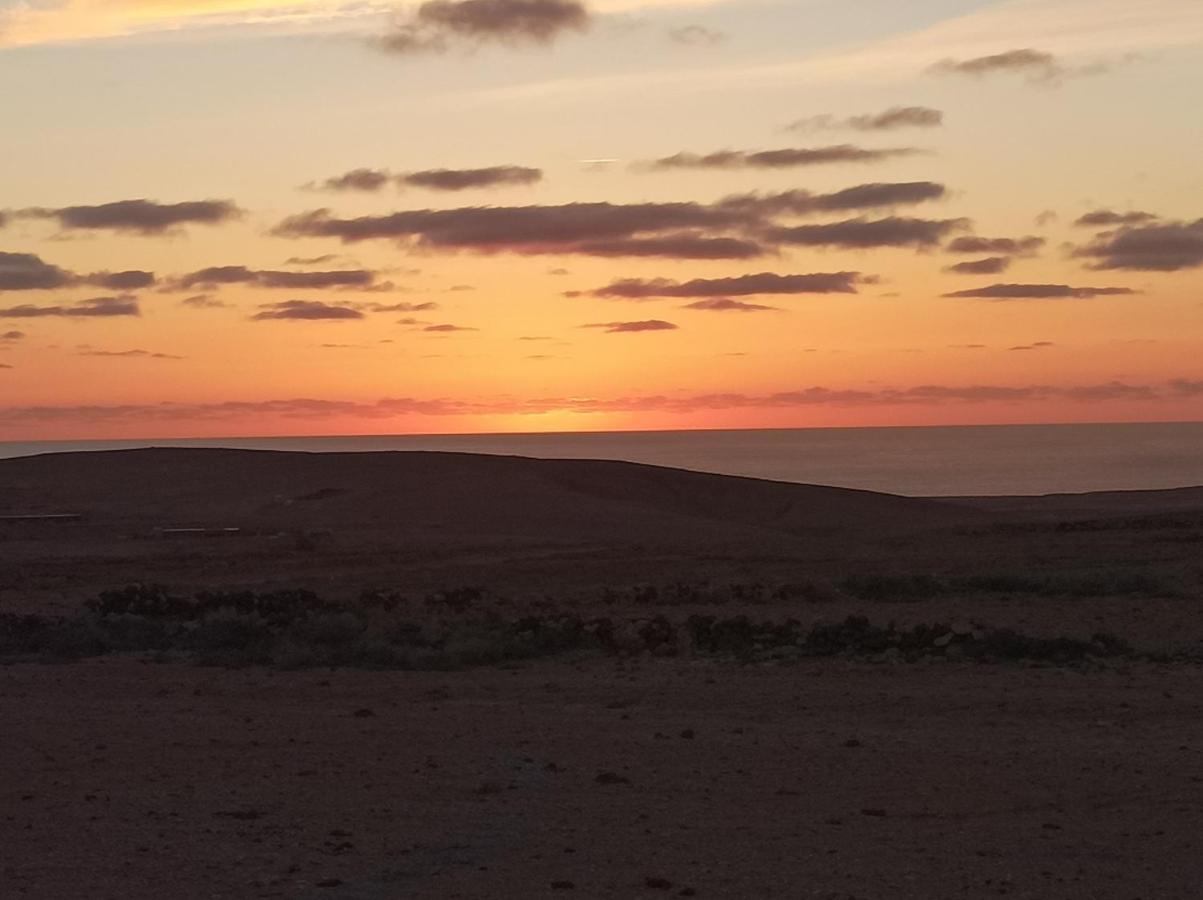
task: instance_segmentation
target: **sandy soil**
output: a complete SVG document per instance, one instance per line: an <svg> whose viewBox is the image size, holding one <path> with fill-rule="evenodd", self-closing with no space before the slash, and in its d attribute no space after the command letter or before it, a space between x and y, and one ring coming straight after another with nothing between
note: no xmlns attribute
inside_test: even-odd
<svg viewBox="0 0 1203 900"><path fill-rule="evenodd" d="M664 895L895 898L967 897L1193 898L1203 871L1203 724L1198 707L1203 671L1142 666L1084 676L1067 670L945 664L907 667L812 664L783 668L654 661L596 661L448 674L228 671L116 661L62 667L18 666L0 670L0 754L5 760L0 829L6 897L533 897L565 894L616 897Z"/></svg>
<svg viewBox="0 0 1203 900"><path fill-rule="evenodd" d="M450 673L230 670L117 658L0 668L0 897L45 898L753 897L890 898L994 897L1196 899L1203 879L1203 667L1139 663L1082 669L944 662L892 665L841 661L745 666L709 660L585 656ZM861 612L878 622L974 620L1048 635L1113 631L1144 648L1200 647L1203 515L1191 494L937 503L609 464L484 461L427 454L398 460L241 454L219 457L104 454L0 462L0 513L81 511L81 523L0 525L0 611L72 611L102 588L159 580L184 592L209 587L307 587L335 599L375 586L421 591L477 583L510 597L510 613L542 603L617 616L702 612L812 621ZM630 600L599 608L599 588L675 581L827 581L870 572L963 575L995 571L1078 576L1119 569L1186 586L1169 596L949 596L886 604L840 597L817 602L658 608ZM174 541L153 536L156 525L244 527L241 538Z"/></svg>

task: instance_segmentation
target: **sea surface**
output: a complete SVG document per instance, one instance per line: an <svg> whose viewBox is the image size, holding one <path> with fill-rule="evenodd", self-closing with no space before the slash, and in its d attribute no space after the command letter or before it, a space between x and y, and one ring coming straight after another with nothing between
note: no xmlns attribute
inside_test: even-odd
<svg viewBox="0 0 1203 900"><path fill-rule="evenodd" d="M856 488L917 496L1002 495L1153 489L1203 485L1203 422L1185 423L858 428L768 430L459 435L299 437L136 440L69 442L0 442L0 458L59 452L147 447L213 447L321 452L408 450L434 450L538 457L624 460L717 473Z"/></svg>

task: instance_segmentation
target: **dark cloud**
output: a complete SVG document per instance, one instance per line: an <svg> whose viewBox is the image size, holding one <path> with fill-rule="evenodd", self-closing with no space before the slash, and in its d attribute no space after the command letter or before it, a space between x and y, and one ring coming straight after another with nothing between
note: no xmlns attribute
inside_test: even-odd
<svg viewBox="0 0 1203 900"><path fill-rule="evenodd" d="M673 42L688 46L711 46L719 44L726 40L728 36L724 33L700 25L691 25L670 29L668 33L669 37Z"/></svg>
<svg viewBox="0 0 1203 900"><path fill-rule="evenodd" d="M1158 216L1147 212L1139 211L1132 211L1121 213L1108 209L1098 209L1083 215L1074 221L1074 225L1082 227L1106 227L1140 225L1157 220Z"/></svg>
<svg viewBox="0 0 1203 900"><path fill-rule="evenodd" d="M332 191L353 191L374 192L378 191L392 181L393 177L388 171L365 168L358 168L340 175L326 179L315 186L321 189Z"/></svg>
<svg viewBox="0 0 1203 900"><path fill-rule="evenodd" d="M1093 242L1074 251L1074 257L1090 260L1089 267L1099 270L1176 271L1203 266L1203 218L1192 222L1171 222L1141 227L1127 227L1100 235Z"/></svg>
<svg viewBox="0 0 1203 900"><path fill-rule="evenodd" d="M75 276L71 273L51 264L45 262L36 254L0 252L0 291L29 290L49 290L68 286L75 281Z"/></svg>
<svg viewBox="0 0 1203 900"><path fill-rule="evenodd" d="M279 237L335 237L345 243L369 240L390 240L422 250L467 250L481 253L568 254L608 257L652 257L690 259L749 259L776 253L773 244L794 242L787 231L773 231L777 218L826 212L919 203L943 197L946 188L931 182L863 184L825 195L798 190L775 194L737 194L711 204L687 202L619 204L603 203L574 203L557 206L494 207L490 206L411 210L376 216L337 218L327 209L314 210L283 220L273 232ZM928 240L917 232L945 232L961 225L964 220L935 221L892 219L877 223L860 221L820 227L875 233L881 240L928 244Z"/></svg>
<svg viewBox="0 0 1203 900"><path fill-rule="evenodd" d="M745 302L726 297L717 297L697 301L687 304L683 308L695 310L723 312L729 311L742 312L776 311L778 307Z"/></svg>
<svg viewBox="0 0 1203 900"><path fill-rule="evenodd" d="M156 280L154 273L138 270L131 270L116 272L99 272L86 275L79 275L48 263L35 254L0 252L0 291L27 290L50 290L79 285L98 287L114 291L130 291L153 286Z"/></svg>
<svg viewBox="0 0 1203 900"><path fill-rule="evenodd" d="M136 298L125 296L92 298L67 305L39 306L27 304L0 309L0 318L39 318L48 317L71 318L135 317L140 316L140 308Z"/></svg>
<svg viewBox="0 0 1203 900"><path fill-rule="evenodd" d="M12 330L4 332L0 332L0 342L8 343L20 341L27 336L24 332L16 330Z"/></svg>
<svg viewBox="0 0 1203 900"><path fill-rule="evenodd" d="M1055 346L1054 342L1044 341L1040 341L1029 344L1008 347L1008 351L1029 351L1049 348Z"/></svg>
<svg viewBox="0 0 1203 900"><path fill-rule="evenodd" d="M243 211L229 200L210 200L163 204L143 199L136 199L91 206L75 206L52 209L38 209L22 210L20 215L37 218L54 218L64 229L110 230L147 236L161 235L188 224L216 225L239 218Z"/></svg>
<svg viewBox="0 0 1203 900"><path fill-rule="evenodd" d="M1026 236L1018 239L1006 238L990 238L968 235L953 239L945 248L946 252L968 254L999 254L1011 256L1031 256L1036 254L1045 243L1044 237Z"/></svg>
<svg viewBox="0 0 1203 900"><path fill-rule="evenodd" d="M253 270L243 266L214 266L180 276L173 284L178 289L210 288L232 284L244 284L264 288L301 290L310 289L356 288L361 289L371 288L375 283L376 273L362 269L299 272L270 270Z"/></svg>
<svg viewBox="0 0 1203 900"><path fill-rule="evenodd" d="M286 218L273 232L280 237L334 237L345 243L387 239L418 250L469 251L480 253L550 254L685 259L750 259L777 254L776 245L807 238L806 229L795 235L777 220L833 212L910 205L939 199L947 194L944 186L933 182L867 183L823 195L801 190L733 195L713 203L681 202L619 204L605 203L573 203L556 206L480 206L402 211L384 215L338 218L325 208ZM877 223L858 220L819 228L861 234L864 240L885 241L864 246L929 244L928 233L942 234L963 226L964 220L887 219Z"/></svg>
<svg viewBox="0 0 1203 900"><path fill-rule="evenodd" d="M262 311L252 316L253 321L277 320L315 321L320 320L350 320L363 319L365 314L351 307L332 305L320 301L290 300L277 303L265 304L260 307Z"/></svg>
<svg viewBox="0 0 1203 900"><path fill-rule="evenodd" d="M976 275L999 274L1007 270L1012 260L1008 257L988 257L982 259L958 263L946 267L944 271L956 274L967 274Z"/></svg>
<svg viewBox="0 0 1203 900"><path fill-rule="evenodd" d="M285 219L273 232L282 237L332 237L348 243L377 239L410 242L427 249L509 252L522 254L573 253L582 244L701 229L732 229L748 224L749 214L692 202L622 204L600 203L574 203L558 206L493 207L467 207L439 210L423 209L347 219L334 218L328 210L315 210Z"/></svg>
<svg viewBox="0 0 1203 900"><path fill-rule="evenodd" d="M478 331L478 329L470 327L460 326L452 324L436 324L426 326L422 329L424 332L439 333L448 333Z"/></svg>
<svg viewBox="0 0 1203 900"><path fill-rule="evenodd" d="M409 186L442 191L458 191L468 189L535 184L543 178L541 169L508 165L474 169L441 169L422 171L397 176L398 183Z"/></svg>
<svg viewBox="0 0 1203 900"><path fill-rule="evenodd" d="M116 291L128 291L142 289L153 286L156 280L154 273L140 270L129 270L117 272L98 272L84 277L80 282L90 285Z"/></svg>
<svg viewBox="0 0 1203 900"><path fill-rule="evenodd" d="M942 296L952 298L975 298L997 300L1036 299L1088 299L1103 296L1133 295L1139 293L1133 289L1120 287L1075 287L1057 284L995 284L989 286L952 292Z"/></svg>
<svg viewBox="0 0 1203 900"><path fill-rule="evenodd" d="M446 52L458 46L473 48L494 44L516 47L526 45L547 45L569 32L583 32L591 23L591 15L580 0L430 0L421 4L411 17L397 24L392 32L380 39L379 44L385 50L401 54Z"/></svg>
<svg viewBox="0 0 1203 900"><path fill-rule="evenodd" d="M310 186L323 190L377 192L390 182L399 187L415 187L430 190L450 192L484 188L532 185L543 179L542 169L510 165L469 169L436 169L397 174L385 170L360 168Z"/></svg>
<svg viewBox="0 0 1203 900"><path fill-rule="evenodd" d="M961 218L956 219L934 220L900 217L890 217L878 220L854 219L834 223L770 229L767 233L768 239L775 242L804 246L831 246L852 249L863 249L881 247L910 247L921 250L936 246L951 232L971 227L969 220Z"/></svg>
<svg viewBox="0 0 1203 900"><path fill-rule="evenodd" d="M931 68L939 73L980 76L998 73L1019 73L1035 81L1054 81L1066 72L1053 54L1028 48L961 60L945 59Z"/></svg>
<svg viewBox="0 0 1203 900"><path fill-rule="evenodd" d="M646 238L625 238L582 242L575 247L574 252L584 255L602 257L641 257L683 259L751 259L773 254L773 250L753 240L729 237L709 237L695 233L682 233Z"/></svg>
<svg viewBox="0 0 1203 900"><path fill-rule="evenodd" d="M941 199L948 193L942 184L924 181L897 183L870 183L858 185L829 194L815 194L799 189L773 194L751 193L726 197L717 205L721 208L741 211L752 215L769 216L791 215L806 216L822 213L886 208L905 205L912 205Z"/></svg>
<svg viewBox="0 0 1203 900"><path fill-rule="evenodd" d="M865 148L844 144L817 148L789 148L767 151L720 151L704 155L684 152L642 164L638 167L652 170L691 169L785 168L850 162L873 163L923 152L915 148Z"/></svg>
<svg viewBox="0 0 1203 900"><path fill-rule="evenodd" d="M787 130L808 132L821 130L848 129L862 131L886 131L911 127L931 128L941 126L943 122L943 113L938 110L921 106L907 106L905 107L892 107L879 113L858 115L845 118L839 118L829 114L810 117L796 121L787 126Z"/></svg>
<svg viewBox="0 0 1203 900"><path fill-rule="evenodd" d="M856 293L856 284L863 280L859 272L844 272L785 275L766 272L735 277L693 280L682 282L666 279L625 279L589 292L590 296L612 299L689 298L844 293Z"/></svg>
<svg viewBox="0 0 1203 900"><path fill-rule="evenodd" d="M629 333L674 330L678 328L675 324L661 320L644 320L642 321L612 322L606 323L593 323L580 326L583 328L602 329L607 333Z"/></svg>

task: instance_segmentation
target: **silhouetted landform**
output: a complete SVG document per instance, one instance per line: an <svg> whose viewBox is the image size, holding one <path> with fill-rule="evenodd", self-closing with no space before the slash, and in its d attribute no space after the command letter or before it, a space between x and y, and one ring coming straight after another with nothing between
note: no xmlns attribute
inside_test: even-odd
<svg viewBox="0 0 1203 900"><path fill-rule="evenodd" d="M951 504L854 490L765 481L613 461L559 460L431 452L313 453L203 449L149 449L48 455L0 461L0 514L27 514L67 506L87 513L89 520L119 528L207 526L289 531L315 528L366 527L411 534L536 536L561 541L598 538L731 540L734 531L743 533L846 529L932 528L983 520L984 515Z"/></svg>
<svg viewBox="0 0 1203 900"><path fill-rule="evenodd" d="M1025 496L970 497L941 497L942 502L967 506L976 509L1005 514L1012 517L1067 520L1146 516L1203 510L1203 487L1185 487L1174 489L1135 491L1115 491Z"/></svg>
<svg viewBox="0 0 1203 900"><path fill-rule="evenodd" d="M419 453L342 455L151 449L0 461L0 515L79 514L77 521L25 519L0 526L0 839L5 897L285 898L771 897L1194 897L1198 894L1199 772L1203 678L1203 507L1199 490L1067 497L928 500L620 464Z"/></svg>

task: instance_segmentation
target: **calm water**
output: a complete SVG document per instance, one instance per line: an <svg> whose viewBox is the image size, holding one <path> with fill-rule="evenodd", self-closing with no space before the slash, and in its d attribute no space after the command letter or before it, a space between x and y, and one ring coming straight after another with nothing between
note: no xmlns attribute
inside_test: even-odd
<svg viewBox="0 0 1203 900"><path fill-rule="evenodd" d="M1203 426L1203 422L1158 424L931 427L500 435L316 437L74 442L0 443L0 458L54 452L160 446L325 451L436 450L562 458L616 459L729 474L850 487L912 495L1015 494L1161 488L1203 485Z"/></svg>

